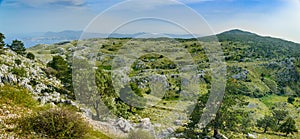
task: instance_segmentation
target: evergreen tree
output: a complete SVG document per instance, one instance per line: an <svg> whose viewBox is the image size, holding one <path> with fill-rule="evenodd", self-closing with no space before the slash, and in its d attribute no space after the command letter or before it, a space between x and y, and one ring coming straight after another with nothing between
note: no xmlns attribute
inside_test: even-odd
<svg viewBox="0 0 300 139"><path fill-rule="evenodd" d="M4 45L5 47L5 42L4 41L5 37L4 34L0 33L0 49L3 49Z"/></svg>
<svg viewBox="0 0 300 139"><path fill-rule="evenodd" d="M294 132L298 132L297 128L296 127L296 123L294 119L292 117L288 117L286 121L279 127L279 131L285 133L286 133L286 137L288 134L293 134Z"/></svg>
<svg viewBox="0 0 300 139"><path fill-rule="evenodd" d="M117 93L116 95L112 82L111 76L100 67L99 66L95 73L95 81L97 88L96 94L93 94L94 98L92 98L93 102L93 106L96 112L97 116L97 118L101 119L107 114L109 114L105 111L107 111L106 107L114 112L115 112L114 104L115 102L115 98L117 97Z"/></svg>
<svg viewBox="0 0 300 139"><path fill-rule="evenodd" d="M71 92L73 92L72 74L72 71L68 64L66 60L60 56L54 56L52 60L53 61L48 62L47 67L50 67L56 71L54 76L61 80L65 88ZM71 93L70 92L69 97L73 98L75 97L73 93Z"/></svg>
<svg viewBox="0 0 300 139"><path fill-rule="evenodd" d="M24 46L23 42L18 40L13 40L11 45L7 45L10 49L16 52L16 53L21 55L25 55L26 54L25 50L26 52L26 48Z"/></svg>
<svg viewBox="0 0 300 139"><path fill-rule="evenodd" d="M225 95L225 97L218 112L217 113L215 119L211 121L210 125L214 130L214 137L216 138L221 135L219 130L236 132L238 131L240 127L238 126L242 124L242 116L243 118L246 114L244 110L240 109L238 109L248 104L248 103L244 101L244 97L239 95L231 95L227 94L229 95ZM238 107L238 108L234 108L235 106L239 106Z"/></svg>
<svg viewBox="0 0 300 139"><path fill-rule="evenodd" d="M288 114L288 112L283 110L273 110L272 113L274 117L277 121L277 125L279 125L281 121L283 121L286 117Z"/></svg>
<svg viewBox="0 0 300 139"><path fill-rule="evenodd" d="M243 121L243 117L247 116L246 115L246 112L240 108L248 104L249 103L244 101L244 97L239 95L231 95L227 93L224 99L222 103L221 101L221 106L218 111L214 116L214 119L203 129L204 136L206 135L205 131L209 129L213 129L213 135L216 139L217 138L224 135L221 134L220 131L233 132L237 132L241 130L242 130L240 126L245 122L244 124L247 122ZM200 97L198 102L199 102L192 113L190 118L191 122L186 126L188 126L186 131L185 132L185 137L190 138L198 138L199 136L196 137L197 133L194 132L198 125L197 124L199 121L203 112L208 98L208 94L207 94ZM236 108L233 107L238 107Z"/></svg>
<svg viewBox="0 0 300 139"><path fill-rule="evenodd" d="M276 121L275 121L274 117L270 116L265 116L264 118L257 120L257 126L261 128L263 128L265 134L267 132L269 128L274 129L274 128L276 125L275 126Z"/></svg>
<svg viewBox="0 0 300 139"><path fill-rule="evenodd" d="M52 68L58 71L59 76L63 75L64 73L68 71L68 65L67 61L63 60L65 59L60 56L53 56L52 62L51 60L47 65L47 66Z"/></svg>

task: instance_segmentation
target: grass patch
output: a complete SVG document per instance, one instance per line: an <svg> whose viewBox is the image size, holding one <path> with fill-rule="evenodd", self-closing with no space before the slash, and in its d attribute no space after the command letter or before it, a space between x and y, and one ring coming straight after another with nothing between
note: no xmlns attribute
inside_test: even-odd
<svg viewBox="0 0 300 139"><path fill-rule="evenodd" d="M289 97L283 96L271 95L267 95L269 96L266 96L260 99L260 101L264 103L264 104L270 108L276 104L277 103L287 102L287 98Z"/></svg>
<svg viewBox="0 0 300 139"><path fill-rule="evenodd" d="M30 108L33 108L37 106L38 102L32 98L32 97L28 90L17 87L14 87L6 85L4 87L0 87L0 104L8 104L22 106Z"/></svg>
<svg viewBox="0 0 300 139"><path fill-rule="evenodd" d="M91 130L82 138L85 139L113 139L109 137L98 131L92 130Z"/></svg>
<svg viewBox="0 0 300 139"><path fill-rule="evenodd" d="M155 139L155 137L148 132L140 129L139 130L133 131L131 131L126 139Z"/></svg>

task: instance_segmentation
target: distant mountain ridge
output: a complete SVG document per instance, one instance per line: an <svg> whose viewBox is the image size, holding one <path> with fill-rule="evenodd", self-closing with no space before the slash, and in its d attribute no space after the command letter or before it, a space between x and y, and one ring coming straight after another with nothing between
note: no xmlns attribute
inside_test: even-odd
<svg viewBox="0 0 300 139"><path fill-rule="evenodd" d="M23 41L26 47L30 47L34 46L38 44L51 44L66 41L76 40L80 39L101 38L144 38L148 37L153 38L163 37L172 38L177 38L188 39L192 38L199 37L199 40L204 41L210 41L218 39L218 41L229 41L227 40L234 41L244 42L247 40L248 42L259 41L278 42L289 42L295 45L297 44L293 42L271 37L266 37L255 34L250 32L237 29L232 30L226 31L222 33L214 35L201 37L200 35L194 34L179 34L157 33L157 34L142 32L130 34L112 33L113 34L101 33L96 33L80 31L68 30L63 31L59 32L47 32L43 33L39 32L37 33L23 34L8 34L7 37L6 42L9 43L14 39L18 39Z"/></svg>
<svg viewBox="0 0 300 139"><path fill-rule="evenodd" d="M81 39L102 38L132 38L154 37L159 37L180 38L185 38L185 39L189 38L193 38L195 37L191 34L154 34L142 32L130 34L112 33L113 34L103 33L96 33L80 31L66 30L65 31L57 32L47 32L43 33L39 32L40 33L20 34L8 34L7 37L6 42L9 43L14 39L18 39L24 42L26 48L34 46L38 44L48 44L59 43L59 42L75 40Z"/></svg>
<svg viewBox="0 0 300 139"><path fill-rule="evenodd" d="M250 32L237 29L232 29L234 30L226 31L225 32L215 35L218 37L219 41L224 41L225 37L227 38L225 39L230 39L232 41L240 41L241 37L243 39L250 39L248 40L252 41L258 38L269 39L273 40L290 42L295 43L295 42L290 41L279 38L269 36L265 36L259 35L255 33Z"/></svg>

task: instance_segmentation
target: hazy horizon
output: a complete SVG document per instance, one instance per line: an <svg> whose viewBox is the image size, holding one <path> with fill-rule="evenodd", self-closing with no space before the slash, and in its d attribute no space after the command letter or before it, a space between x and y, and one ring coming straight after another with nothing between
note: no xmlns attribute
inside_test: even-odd
<svg viewBox="0 0 300 139"><path fill-rule="evenodd" d="M247 31L264 36L270 36L300 43L298 24L300 24L300 2L297 0L245 0L241 1L235 0L179 0L179 2L168 0L154 0L150 1L134 0L129 1L113 0L108 1L102 0L46 0L42 1L38 0L2 0L0 3L0 18L5 20L0 21L0 32L7 34L28 34L40 32L59 32L67 30L81 31L85 31L95 30L95 33L111 33L110 27L115 29L130 17L137 17L141 16L150 17L155 17L158 15L164 18L171 17L180 25L189 26L187 27L192 33L204 36L221 33L228 30L237 29ZM179 34L189 34L172 26L168 23L164 21L163 22L156 20L138 21L133 24L121 29L113 33L127 34L131 34L143 32L152 33ZM90 27L93 23L97 22L97 18L102 14L101 21L106 21L99 27ZM200 19L196 19L187 12L188 10L192 11ZM204 25L199 25L200 21ZM201 26L199 30L198 26Z"/></svg>

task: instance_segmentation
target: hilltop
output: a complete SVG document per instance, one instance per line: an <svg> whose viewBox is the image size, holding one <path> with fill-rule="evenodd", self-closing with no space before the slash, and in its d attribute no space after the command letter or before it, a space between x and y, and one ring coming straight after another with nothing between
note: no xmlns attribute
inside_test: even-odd
<svg viewBox="0 0 300 139"><path fill-rule="evenodd" d="M298 57L300 52L299 53L300 45L296 43L277 38L268 37L262 36L260 36L254 33L249 32L236 29L217 34L216 36L221 43L223 45L227 45L223 47L226 47L225 51L225 55L229 58L234 58L236 54L240 56L236 59L233 60L235 60L239 59L240 60L249 59L247 60L259 59L263 59L267 60L274 59L280 59L290 57ZM212 40L214 36L210 36L206 37L200 38L200 40L207 41ZM238 51L231 54L226 55L226 49L230 51L235 50ZM228 44L228 43L232 43L235 48L231 48Z"/></svg>

